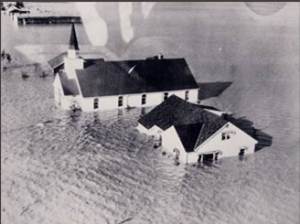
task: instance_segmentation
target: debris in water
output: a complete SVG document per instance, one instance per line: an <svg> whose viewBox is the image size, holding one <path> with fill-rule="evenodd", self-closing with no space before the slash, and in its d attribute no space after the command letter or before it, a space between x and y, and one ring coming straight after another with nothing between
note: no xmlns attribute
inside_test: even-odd
<svg viewBox="0 0 300 224"><path fill-rule="evenodd" d="M44 70L39 76L41 77L39 78L44 78L48 76L48 75Z"/></svg>
<svg viewBox="0 0 300 224"><path fill-rule="evenodd" d="M130 217L118 223L119 224L124 224L124 223L132 220L134 218Z"/></svg>
<svg viewBox="0 0 300 224"><path fill-rule="evenodd" d="M44 124L53 123L53 120L46 120L44 123Z"/></svg>
<svg viewBox="0 0 300 224"><path fill-rule="evenodd" d="M44 124L42 123L38 123L36 126L40 128L43 128L44 126Z"/></svg>
<svg viewBox="0 0 300 224"><path fill-rule="evenodd" d="M26 72L22 72L22 78L25 79L29 78L29 76Z"/></svg>

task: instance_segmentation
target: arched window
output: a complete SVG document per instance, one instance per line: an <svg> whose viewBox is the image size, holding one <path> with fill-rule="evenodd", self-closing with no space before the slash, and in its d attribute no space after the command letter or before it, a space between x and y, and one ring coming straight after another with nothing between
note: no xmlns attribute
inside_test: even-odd
<svg viewBox="0 0 300 224"><path fill-rule="evenodd" d="M123 105L123 96L119 96L118 99L118 107L122 107Z"/></svg>
<svg viewBox="0 0 300 224"><path fill-rule="evenodd" d="M143 94L141 99L141 103L142 105L146 104L146 94Z"/></svg>
<svg viewBox="0 0 300 224"><path fill-rule="evenodd" d="M185 91L185 100L188 101L189 99L189 91Z"/></svg>
<svg viewBox="0 0 300 224"><path fill-rule="evenodd" d="M95 98L93 103L94 107L94 109L98 109L99 107L99 102L98 98Z"/></svg>

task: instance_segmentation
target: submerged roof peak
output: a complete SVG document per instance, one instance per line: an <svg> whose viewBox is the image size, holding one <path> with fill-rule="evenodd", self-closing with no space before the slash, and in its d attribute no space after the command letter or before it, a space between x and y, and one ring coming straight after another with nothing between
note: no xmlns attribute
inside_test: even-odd
<svg viewBox="0 0 300 224"><path fill-rule="evenodd" d="M69 43L69 49L72 49L79 50L79 47L77 38L75 28L74 22L73 24L72 22L71 31Z"/></svg>

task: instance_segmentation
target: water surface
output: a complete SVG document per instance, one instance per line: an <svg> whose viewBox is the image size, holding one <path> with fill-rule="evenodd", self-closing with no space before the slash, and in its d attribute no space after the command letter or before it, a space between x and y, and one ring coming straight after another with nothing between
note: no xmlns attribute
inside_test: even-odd
<svg viewBox="0 0 300 224"><path fill-rule="evenodd" d="M117 3L97 5L99 12L109 25L109 39L105 48L121 58L141 58L161 51L167 56L186 58L198 81L233 81L232 85L217 99L209 99L206 103L232 111L238 116L245 116L254 122L254 126L273 136L273 145L241 160L237 158L223 159L212 165L197 166L185 165L175 166L172 159L162 155L159 150L153 148L153 141L135 130L140 113L139 109L93 113L72 114L55 109L52 83L54 77L41 78L33 76L25 81L21 79L19 70L1 73L1 193L2 203L1 218L4 223L116 223L128 219L127 223L218 223L235 224L251 223L264 224L299 223L299 51L299 8L297 3L289 3L279 11L269 16L262 17L254 13L243 3L200 3L182 4L159 3L155 5L147 18L143 20L137 8L134 21L135 35L129 44L122 40L117 13ZM26 27L13 31L17 35L10 35L8 30L12 29L8 20L1 27L2 48L13 49L20 45L47 45L46 49L66 44L68 40L68 26ZM78 27L79 41L83 44L90 43L82 28Z"/></svg>

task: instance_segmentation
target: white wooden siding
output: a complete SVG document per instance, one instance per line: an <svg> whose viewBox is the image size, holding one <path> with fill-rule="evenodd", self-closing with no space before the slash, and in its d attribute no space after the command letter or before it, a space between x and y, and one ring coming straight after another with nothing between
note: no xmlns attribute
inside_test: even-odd
<svg viewBox="0 0 300 224"><path fill-rule="evenodd" d="M245 154L250 154L254 152L257 141L237 127L230 122L228 122L225 126L218 131L206 141L199 146L196 150L198 154L203 153L205 153L215 151L220 151L223 153L219 155L219 158L223 157L238 156L239 152L242 147L246 147L248 148L245 152ZM230 135L230 139L228 139L222 140L222 134L223 132L227 132L231 133Z"/></svg>
<svg viewBox="0 0 300 224"><path fill-rule="evenodd" d="M183 163L186 163L187 161L187 154L181 142L176 130L175 130L174 126L171 126L171 127L167 129L161 133L162 139L162 145L163 149L165 149L167 153L172 154L174 154L173 150L176 148L180 151L179 157L179 161Z"/></svg>
<svg viewBox="0 0 300 224"><path fill-rule="evenodd" d="M123 95L123 106L119 107L118 104L118 99L119 95L110 96L94 97L85 97L77 96L76 99L83 111L89 111L108 110L121 108L132 107L146 107L155 106L159 104L163 101L164 92L157 92L153 93L146 93L135 94ZM198 89L190 89L189 92L189 102L197 103L198 95ZM186 90L181 90L179 91L169 91L169 97L173 94L183 99L184 99ZM94 109L94 102L95 97L99 99L98 104L99 105L98 109ZM146 104L142 105L142 94L146 94ZM62 98L66 98L67 101L69 96L62 96ZM64 101L64 99L61 100Z"/></svg>

